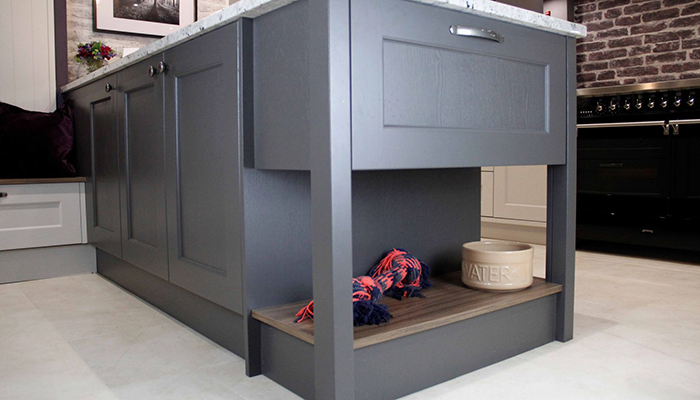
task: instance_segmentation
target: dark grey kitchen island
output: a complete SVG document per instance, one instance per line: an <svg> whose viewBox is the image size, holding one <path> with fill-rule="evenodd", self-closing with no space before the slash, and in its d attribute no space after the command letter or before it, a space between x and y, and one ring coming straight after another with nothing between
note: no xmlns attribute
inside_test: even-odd
<svg viewBox="0 0 700 400"><path fill-rule="evenodd" d="M98 272L245 358L249 376L263 373L306 399L388 399L402 396L554 341L572 339L575 211L575 40L586 28L488 1L428 0L303 0L295 1L245 0L63 88L64 95L75 102L78 165L87 182L89 240L98 248ZM454 275L461 267L461 243L480 239L480 166L548 164L547 277L520 293L487 294L464 289ZM405 299L390 306L396 317L383 327L352 327L351 278L365 273L392 247L405 247L432 267L436 287L425 292L427 299ZM313 297L316 305L315 320L293 325L291 311Z"/></svg>

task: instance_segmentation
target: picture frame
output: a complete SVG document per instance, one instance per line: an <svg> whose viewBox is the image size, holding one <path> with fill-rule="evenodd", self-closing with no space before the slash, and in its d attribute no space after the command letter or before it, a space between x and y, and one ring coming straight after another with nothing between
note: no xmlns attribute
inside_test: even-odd
<svg viewBox="0 0 700 400"><path fill-rule="evenodd" d="M97 31L127 33L148 36L162 37L174 32L196 21L197 17L197 0L93 0L93 29Z"/></svg>

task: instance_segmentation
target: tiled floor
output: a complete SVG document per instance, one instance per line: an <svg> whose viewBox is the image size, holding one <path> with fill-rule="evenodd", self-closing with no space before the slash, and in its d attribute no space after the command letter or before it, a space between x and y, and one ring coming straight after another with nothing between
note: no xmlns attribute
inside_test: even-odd
<svg viewBox="0 0 700 400"><path fill-rule="evenodd" d="M263 376L246 379L242 360L96 275L73 277L0 285L0 400L68 400L291 399L297 397ZM575 339L567 343L552 343L516 357L409 396L404 399L568 399L700 399L700 265L675 263L583 252L577 254ZM541 276L543 256L539 247L537 259Z"/></svg>

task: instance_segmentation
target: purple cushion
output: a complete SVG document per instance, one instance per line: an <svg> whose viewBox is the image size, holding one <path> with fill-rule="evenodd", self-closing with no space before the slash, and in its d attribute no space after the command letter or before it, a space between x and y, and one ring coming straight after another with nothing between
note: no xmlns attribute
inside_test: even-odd
<svg viewBox="0 0 700 400"><path fill-rule="evenodd" d="M0 102L0 179L68 177L76 175L76 170L71 161L73 145L73 115L71 102L67 101L63 106L52 113L47 113L27 111L12 105Z"/></svg>

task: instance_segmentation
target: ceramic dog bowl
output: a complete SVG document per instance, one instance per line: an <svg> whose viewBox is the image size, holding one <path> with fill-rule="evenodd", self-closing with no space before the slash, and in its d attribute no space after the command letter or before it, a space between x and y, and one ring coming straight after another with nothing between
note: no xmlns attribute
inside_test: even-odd
<svg viewBox="0 0 700 400"><path fill-rule="evenodd" d="M533 260L534 250L532 246L523 243L494 241L465 242L462 247L462 280L464 284L473 289L492 291L511 291L525 289L533 284Z"/></svg>

